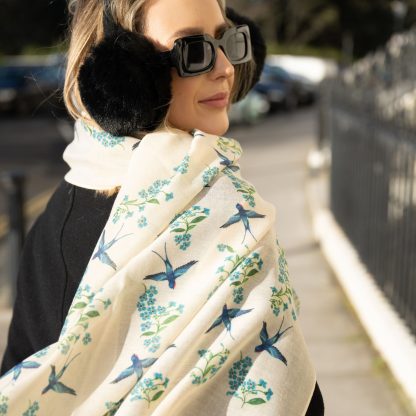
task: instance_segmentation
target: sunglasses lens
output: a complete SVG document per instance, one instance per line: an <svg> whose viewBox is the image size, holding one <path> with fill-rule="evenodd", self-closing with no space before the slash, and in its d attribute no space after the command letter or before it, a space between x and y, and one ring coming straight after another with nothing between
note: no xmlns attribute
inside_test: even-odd
<svg viewBox="0 0 416 416"><path fill-rule="evenodd" d="M226 49L228 57L232 62L237 62L244 58L247 54L247 47L248 43L245 33L238 32L229 37L226 44Z"/></svg>
<svg viewBox="0 0 416 416"><path fill-rule="evenodd" d="M194 41L186 44L183 52L184 62L186 69L190 72L197 72L205 69L209 67L212 62L213 56L213 50L211 44L207 42L203 41Z"/></svg>

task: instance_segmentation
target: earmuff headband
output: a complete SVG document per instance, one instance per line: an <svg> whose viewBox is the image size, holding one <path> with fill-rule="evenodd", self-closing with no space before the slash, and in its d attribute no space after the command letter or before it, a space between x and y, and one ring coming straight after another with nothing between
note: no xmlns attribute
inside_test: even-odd
<svg viewBox="0 0 416 416"><path fill-rule="evenodd" d="M166 116L171 100L171 65L149 39L142 34L132 32L123 28L114 19L111 12L111 0L103 0L103 15L104 37L98 44L92 47L89 54L80 68L78 76L78 87L82 101L89 114L104 131L116 136L135 136L141 132L150 132L157 128ZM250 29L254 57L256 62L256 71L251 82L251 87L257 82L264 64L266 52L264 41L258 28L250 19L238 15L234 10L226 8L227 17L237 25L247 24ZM239 93L238 100L242 99L246 93Z"/></svg>

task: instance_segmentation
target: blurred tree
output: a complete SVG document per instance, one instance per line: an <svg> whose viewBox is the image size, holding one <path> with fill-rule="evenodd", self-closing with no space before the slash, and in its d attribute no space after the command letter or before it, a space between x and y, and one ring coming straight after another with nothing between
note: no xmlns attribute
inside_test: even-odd
<svg viewBox="0 0 416 416"><path fill-rule="evenodd" d="M19 54L26 46L50 46L62 40L66 27L67 16L66 13L66 0L0 0L0 53L5 54Z"/></svg>
<svg viewBox="0 0 416 416"><path fill-rule="evenodd" d="M227 4L246 14L259 23L267 40L285 45L318 47L351 50L355 57L359 57L385 43L399 24L394 19L392 0L227 0ZM67 21L67 0L0 0L0 54L15 54L21 52L28 46L49 46L61 41L65 33ZM407 5L407 13L399 25L401 29L408 29L416 20L416 0L400 0Z"/></svg>
<svg viewBox="0 0 416 416"><path fill-rule="evenodd" d="M268 29L265 33L269 41L276 41L281 44L296 46L300 45L351 50L355 57L360 57L382 45L389 39L394 29L394 17L391 4L393 0L285 0L227 0L227 4L240 10L251 16ZM416 0L404 0L407 6L407 14L402 25L402 29L409 29L416 21Z"/></svg>
<svg viewBox="0 0 416 416"><path fill-rule="evenodd" d="M369 50L374 50L381 45L385 44L393 32L393 16L389 0L372 0L368 2L360 0L332 0L338 7L340 19L339 34L339 41L342 41L346 34L351 34L354 46L354 56L359 57L365 55Z"/></svg>

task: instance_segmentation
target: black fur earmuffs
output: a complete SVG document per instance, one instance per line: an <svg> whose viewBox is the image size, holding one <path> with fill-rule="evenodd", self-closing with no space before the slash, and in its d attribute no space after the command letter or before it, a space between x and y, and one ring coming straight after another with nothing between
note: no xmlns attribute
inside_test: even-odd
<svg viewBox="0 0 416 416"><path fill-rule="evenodd" d="M163 59L156 47L150 40L143 35L129 31L124 29L111 18L108 8L104 7L104 39L93 47L80 69L78 77L78 83L81 99L89 114L102 129L116 136L132 136L141 131L150 132L157 128L167 114L171 98L171 68L170 63ZM266 54L266 48L264 40L258 27L248 18L240 16L230 8L226 8L226 15L235 25L244 24L249 25L254 59L256 63L256 70L250 83L252 87L258 80L263 67ZM245 94L237 94L237 101L241 100Z"/></svg>

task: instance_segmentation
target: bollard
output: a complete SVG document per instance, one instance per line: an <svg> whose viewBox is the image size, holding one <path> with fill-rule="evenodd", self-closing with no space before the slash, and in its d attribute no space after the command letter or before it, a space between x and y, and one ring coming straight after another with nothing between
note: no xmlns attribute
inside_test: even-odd
<svg viewBox="0 0 416 416"><path fill-rule="evenodd" d="M13 305L16 295L16 283L19 265L19 260L23 245L25 232L25 225L23 209L25 177L23 173L18 171L13 171L4 173L0 175L0 185L7 198L8 220L9 228L7 236L8 267L8 275L10 291L10 306Z"/></svg>

